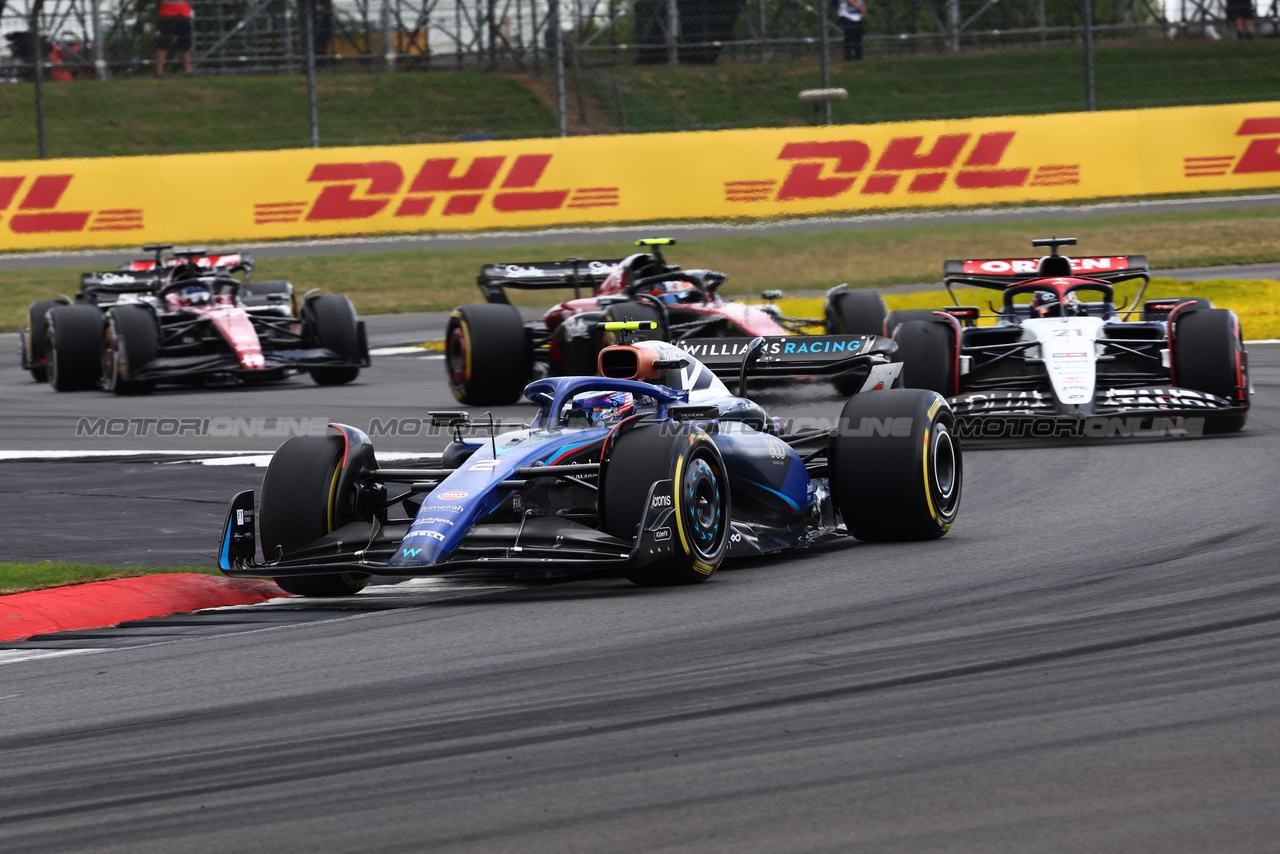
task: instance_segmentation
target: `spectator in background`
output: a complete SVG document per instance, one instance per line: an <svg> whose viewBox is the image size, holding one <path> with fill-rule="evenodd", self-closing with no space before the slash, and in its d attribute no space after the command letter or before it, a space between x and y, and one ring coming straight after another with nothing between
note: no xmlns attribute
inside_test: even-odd
<svg viewBox="0 0 1280 854"><path fill-rule="evenodd" d="M167 53L170 49L180 51L182 60L184 74L188 76L192 75L192 9L188 0L160 0L159 11L159 31L156 55L156 76L163 76L166 62Z"/></svg>
<svg viewBox="0 0 1280 854"><path fill-rule="evenodd" d="M1253 23L1254 12L1252 0L1226 0L1226 14L1234 23L1237 39L1243 39L1252 40L1254 32Z"/></svg>
<svg viewBox="0 0 1280 854"><path fill-rule="evenodd" d="M832 0L832 7L837 10L838 23L843 32L844 51L846 60L859 60L863 58L862 44L864 28L863 19L865 12L865 0Z"/></svg>

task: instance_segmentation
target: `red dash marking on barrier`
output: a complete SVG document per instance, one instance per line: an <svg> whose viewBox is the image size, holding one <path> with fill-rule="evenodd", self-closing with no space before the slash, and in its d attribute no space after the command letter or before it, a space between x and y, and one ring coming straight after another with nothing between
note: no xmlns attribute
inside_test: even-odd
<svg viewBox="0 0 1280 854"><path fill-rule="evenodd" d="M0 642L20 640L46 633L102 628L124 622L158 617L210 608L257 603L288 595L272 582L253 579L236 579L191 573L177 573L96 582L52 589L0 596Z"/></svg>

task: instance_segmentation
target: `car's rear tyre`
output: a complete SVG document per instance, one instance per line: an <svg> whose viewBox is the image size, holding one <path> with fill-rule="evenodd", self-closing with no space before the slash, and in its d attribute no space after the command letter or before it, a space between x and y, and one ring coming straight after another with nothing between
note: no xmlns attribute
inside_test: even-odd
<svg viewBox="0 0 1280 854"><path fill-rule="evenodd" d="M151 393L155 387L154 381L137 381L129 378L156 358L159 350L159 332L154 317L147 309L134 305L125 305L112 308L107 314L101 353L101 370L106 390L118 395L134 395Z"/></svg>
<svg viewBox="0 0 1280 854"><path fill-rule="evenodd" d="M309 330L309 336L319 347L327 349L344 358L359 362L362 356L358 320L355 309L347 297L337 294L324 294L307 301L305 315ZM360 369L356 366L313 368L309 373L318 385L338 385L351 382L358 377Z"/></svg>
<svg viewBox="0 0 1280 854"><path fill-rule="evenodd" d="M31 375L36 382L47 382L46 364L47 360L47 327L46 314L49 309L65 304L55 300L45 300L32 303L29 307L29 327L26 341L27 351L25 356Z"/></svg>
<svg viewBox="0 0 1280 854"><path fill-rule="evenodd" d="M1244 405L1248 403L1248 383L1246 359L1237 316L1227 309L1200 309L1175 318L1173 331L1175 355L1174 379L1177 386L1208 393ZM1205 432L1219 433L1236 432L1245 425L1246 413L1206 416Z"/></svg>
<svg viewBox="0 0 1280 854"><path fill-rule="evenodd" d="M854 537L866 541L928 540L943 537L955 520L961 496L963 475L962 454L954 429L954 414L940 394L916 389L896 389L858 394L845 403L838 428L829 443L831 493L849 531Z"/></svg>
<svg viewBox="0 0 1280 854"><path fill-rule="evenodd" d="M101 311L95 306L79 304L75 305L60 304L49 309L46 316L48 320L46 329L47 379L51 387L58 391L82 390L94 387L101 378L100 348L103 331L103 319Z"/></svg>
<svg viewBox="0 0 1280 854"><path fill-rule="evenodd" d="M826 334L862 334L885 335L885 325L889 312L883 299L878 292L870 290L845 290L834 295L827 301L824 311L824 327Z"/></svg>
<svg viewBox="0 0 1280 854"><path fill-rule="evenodd" d="M940 320L932 309L904 309L889 312L885 321L885 334L889 337L894 337L896 328L905 323L915 321L935 321Z"/></svg>
<svg viewBox="0 0 1280 854"><path fill-rule="evenodd" d="M898 347L893 359L903 364L901 382L903 387L933 391L946 397L956 393L955 382L955 349L954 332L949 326L931 319L906 320L895 328L893 337Z"/></svg>
<svg viewBox="0 0 1280 854"><path fill-rule="evenodd" d="M344 504L335 493L345 445L339 435L293 437L281 445L272 458L262 483L258 508L258 527L264 559L271 561L289 557L294 552L352 520L341 517ZM357 593L367 585L370 576L356 573L329 574L275 577L275 582L284 590L295 595L319 597L349 596Z"/></svg>
<svg viewBox="0 0 1280 854"><path fill-rule="evenodd" d="M455 309L447 325L445 337L445 365L450 388L456 399L467 405L503 405L515 403L530 380L532 369L532 355L521 316L513 306L502 304L473 304Z"/></svg>
<svg viewBox="0 0 1280 854"><path fill-rule="evenodd" d="M888 310L879 292L867 290L840 291L827 301L824 310L824 329L827 334L859 334L884 335ZM858 376L839 375L832 378L832 383L839 393L845 396L853 395L861 385Z"/></svg>
<svg viewBox="0 0 1280 854"><path fill-rule="evenodd" d="M1176 298L1163 301L1161 302L1183 305L1190 303L1197 309L1210 309L1214 307L1210 300L1203 298ZM1142 311L1142 318L1143 322L1151 321L1168 320L1169 311L1151 312L1145 306ZM1189 307L1181 309L1181 313L1193 310ZM1147 299L1148 304L1153 300Z"/></svg>
<svg viewBox="0 0 1280 854"><path fill-rule="evenodd" d="M726 468L718 448L705 432L695 429L676 432L666 424L640 427L621 432L614 443L602 475L600 498L603 529L613 536L629 540L636 537L648 511L649 490L656 480L673 479L672 515L668 527L672 528L673 556L633 570L627 578L640 586L663 586L702 583L717 570L726 552L731 528L731 499Z"/></svg>

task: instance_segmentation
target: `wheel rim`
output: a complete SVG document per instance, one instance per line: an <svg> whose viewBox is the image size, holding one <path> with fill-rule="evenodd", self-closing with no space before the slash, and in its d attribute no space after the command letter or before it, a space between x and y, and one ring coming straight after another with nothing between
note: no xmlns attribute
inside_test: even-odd
<svg viewBox="0 0 1280 854"><path fill-rule="evenodd" d="M940 498L946 503L955 491L957 476L957 465L955 447L949 432L944 424L935 424L935 432L931 452L934 485Z"/></svg>
<svg viewBox="0 0 1280 854"><path fill-rule="evenodd" d="M688 527L692 547L699 556L710 561L716 554L723 531L721 484L718 469L704 456L698 455L691 460L683 478L682 490L683 494L682 510Z"/></svg>
<svg viewBox="0 0 1280 854"><path fill-rule="evenodd" d="M469 377L467 362L467 344L466 335L461 325L455 327L450 334L447 344L446 359L451 383L455 386L459 387L465 384Z"/></svg>

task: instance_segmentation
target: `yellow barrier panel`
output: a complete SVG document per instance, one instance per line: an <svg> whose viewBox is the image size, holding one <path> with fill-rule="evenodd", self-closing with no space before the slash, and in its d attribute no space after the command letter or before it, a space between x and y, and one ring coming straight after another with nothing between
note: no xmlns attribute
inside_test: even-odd
<svg viewBox="0 0 1280 854"><path fill-rule="evenodd" d="M865 125L236 153L0 163L0 250L258 239L550 226L567 224L842 213L910 207L963 206L1266 188L1280 186L1280 102L1251 104Z"/></svg>

